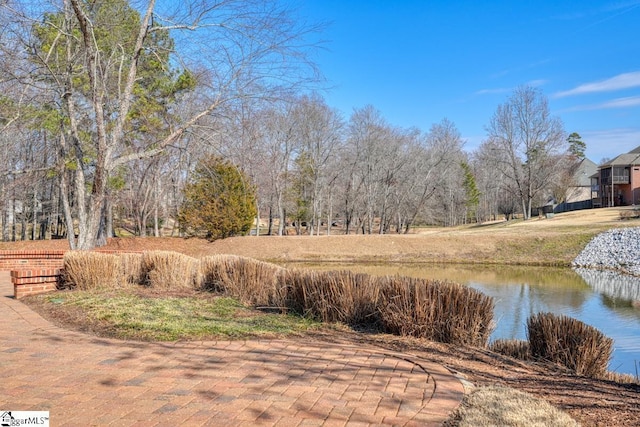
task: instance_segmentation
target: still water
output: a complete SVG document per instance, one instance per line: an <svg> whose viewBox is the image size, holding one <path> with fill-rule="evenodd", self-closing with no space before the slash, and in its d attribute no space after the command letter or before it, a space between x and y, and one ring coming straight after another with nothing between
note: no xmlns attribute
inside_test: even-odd
<svg viewBox="0 0 640 427"><path fill-rule="evenodd" d="M377 275L398 275L453 281L470 286L494 298L495 304L494 320L497 325L490 339L526 339L526 321L530 315L540 312L548 312L570 316L595 327L614 340L614 351L610 366L611 370L636 376L640 374L640 279L587 270L577 270L542 267L475 266L448 265L444 266L424 265L400 265L396 264L380 265L346 264L305 264L304 267L325 270L340 270L345 269Z"/></svg>

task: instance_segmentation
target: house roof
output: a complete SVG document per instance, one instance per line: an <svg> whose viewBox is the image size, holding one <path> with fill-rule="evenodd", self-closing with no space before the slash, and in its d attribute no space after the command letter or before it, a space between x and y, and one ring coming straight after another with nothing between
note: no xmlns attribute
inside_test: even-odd
<svg viewBox="0 0 640 427"><path fill-rule="evenodd" d="M613 166L629 166L640 165L640 145L628 153L622 154L609 161L604 163L599 166L600 169Z"/></svg>
<svg viewBox="0 0 640 427"><path fill-rule="evenodd" d="M576 185L589 187L591 184L591 176L597 173L598 166L592 161L586 158L584 158L580 163L576 170L574 174L574 180L576 181Z"/></svg>

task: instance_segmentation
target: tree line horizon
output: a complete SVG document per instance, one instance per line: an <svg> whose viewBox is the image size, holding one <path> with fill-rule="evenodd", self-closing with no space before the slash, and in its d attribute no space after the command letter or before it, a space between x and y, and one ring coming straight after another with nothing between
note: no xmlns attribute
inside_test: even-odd
<svg viewBox="0 0 640 427"><path fill-rule="evenodd" d="M311 58L322 43L313 40L322 33L322 25L308 25L278 1L247 0L187 1L180 5L157 2L57 0L34 2L11 0L0 5L0 69L0 157L0 217L2 241L66 236L72 249L89 249L102 245L118 229L136 235L202 235L193 224L203 219L185 213L188 206L204 207L193 200L214 198L223 216L210 221L227 225L223 232L206 230L205 237L247 234L249 220L259 235L261 219L267 226L266 234L285 235L287 223L299 234L330 234L335 223L343 233L407 233L420 224L449 226L521 215L528 220L536 207L563 199L577 165L584 157L585 144L575 131L568 137L559 118L551 115L543 91L529 86L518 87L496 110L486 127L487 137L476 150L466 153L461 135L453 122L445 118L425 130L393 126L371 105L355 109L347 119L327 104L320 94L324 79ZM225 183L235 194L207 193L202 178ZM207 165L219 175L201 173ZM213 158L227 166L210 166Z"/></svg>

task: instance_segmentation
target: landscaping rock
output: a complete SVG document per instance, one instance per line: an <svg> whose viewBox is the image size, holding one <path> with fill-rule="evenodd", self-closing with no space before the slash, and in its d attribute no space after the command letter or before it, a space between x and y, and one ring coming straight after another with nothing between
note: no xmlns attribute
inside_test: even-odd
<svg viewBox="0 0 640 427"><path fill-rule="evenodd" d="M575 259L572 264L575 267L591 268L601 270L613 270L622 273L640 276L640 227L628 228L614 229L601 233L591 240L579 255Z"/></svg>

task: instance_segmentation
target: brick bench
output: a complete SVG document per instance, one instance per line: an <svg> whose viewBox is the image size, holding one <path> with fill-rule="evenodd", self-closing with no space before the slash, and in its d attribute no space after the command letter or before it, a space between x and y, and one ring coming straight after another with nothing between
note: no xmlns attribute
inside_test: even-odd
<svg viewBox="0 0 640 427"><path fill-rule="evenodd" d="M61 273L61 269L57 268L18 270L11 271L11 278L14 289L14 298L19 299L28 296L57 290L58 281Z"/></svg>

